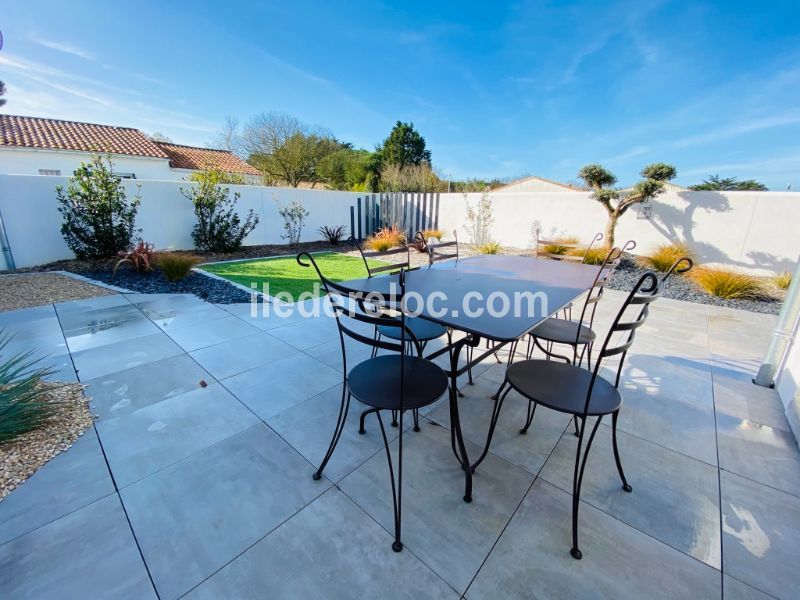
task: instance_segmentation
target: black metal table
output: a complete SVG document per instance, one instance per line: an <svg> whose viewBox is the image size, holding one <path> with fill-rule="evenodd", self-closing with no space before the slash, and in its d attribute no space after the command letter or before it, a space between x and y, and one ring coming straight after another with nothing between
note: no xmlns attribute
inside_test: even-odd
<svg viewBox="0 0 800 600"><path fill-rule="evenodd" d="M466 477L464 500L470 503L472 495L472 472L460 426L456 385L458 376L506 345L515 343L544 320L572 302L592 286L600 267L552 260L539 260L531 257L482 255L446 262L405 272L405 294L415 293L425 300L435 293L447 295L438 297L434 307L424 302L418 316L452 329L464 332L466 336L456 341L450 346L437 350L425 358L434 358L447 352L451 352L451 367L448 374L451 379L449 398L453 452L465 471ZM535 301L531 312L497 315L487 310L486 301L495 292L502 292L513 301L514 294L546 294L547 306ZM398 275L388 275L342 282L342 286L357 292L383 294L397 293ZM466 346L477 348L482 338L493 344L486 352L467 360L465 365L458 368L459 353ZM477 299L464 311L465 296L481 294L485 301L479 305ZM481 305L484 309L480 315L474 314Z"/></svg>

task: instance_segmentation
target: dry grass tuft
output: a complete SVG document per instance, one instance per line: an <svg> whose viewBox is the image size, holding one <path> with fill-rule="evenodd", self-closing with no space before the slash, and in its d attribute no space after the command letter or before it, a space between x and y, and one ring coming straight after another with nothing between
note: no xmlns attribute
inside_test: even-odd
<svg viewBox="0 0 800 600"><path fill-rule="evenodd" d="M180 252L167 252L157 254L155 261L156 265L163 273L169 281L177 281L186 277L194 266L201 262L200 258L191 254Z"/></svg>
<svg viewBox="0 0 800 600"><path fill-rule="evenodd" d="M610 250L607 246L597 246L588 249L583 247L570 249L567 253L568 255L582 257L585 264L596 265L601 265L605 260Z"/></svg>
<svg viewBox="0 0 800 600"><path fill-rule="evenodd" d="M496 242L490 242L477 246L475 249L478 253L483 254L487 254L492 255L499 254L501 250L500 244Z"/></svg>
<svg viewBox="0 0 800 600"><path fill-rule="evenodd" d="M766 295L763 287L759 279L753 276L723 268L700 267L693 270L690 277L697 285L710 294L725 299L760 299Z"/></svg>
<svg viewBox="0 0 800 600"><path fill-rule="evenodd" d="M576 250L573 248L568 247L580 243L579 237L574 236L565 236L553 239L551 244L548 244L541 247L541 252L554 255L565 255L571 250Z"/></svg>
<svg viewBox="0 0 800 600"><path fill-rule="evenodd" d="M787 290L791 284L792 280L792 273L787 271L779 274L774 277L772 281L779 289L783 290Z"/></svg>
<svg viewBox="0 0 800 600"><path fill-rule="evenodd" d="M641 261L647 267L652 268L660 272L667 272L678 259L685 257L694 259L694 254L686 244L679 243L677 244L666 244L658 246L648 255L642 258Z"/></svg>
<svg viewBox="0 0 800 600"><path fill-rule="evenodd" d="M384 227L365 240L364 244L369 250L382 252L392 248L404 246L406 241L405 233L395 224L391 227Z"/></svg>

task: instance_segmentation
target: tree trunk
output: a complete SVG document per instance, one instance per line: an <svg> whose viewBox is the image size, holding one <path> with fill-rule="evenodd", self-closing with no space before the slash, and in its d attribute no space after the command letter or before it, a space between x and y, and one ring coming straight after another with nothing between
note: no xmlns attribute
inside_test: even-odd
<svg viewBox="0 0 800 600"><path fill-rule="evenodd" d="M604 239L605 244L610 248L614 247L615 243L615 228L619 219L619 215L613 213L609 213L608 219L605 230Z"/></svg>

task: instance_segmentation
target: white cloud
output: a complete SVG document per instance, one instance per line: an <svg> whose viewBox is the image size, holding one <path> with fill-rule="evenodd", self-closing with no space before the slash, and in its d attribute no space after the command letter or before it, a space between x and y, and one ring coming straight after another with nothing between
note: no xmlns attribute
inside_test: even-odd
<svg viewBox="0 0 800 600"><path fill-rule="evenodd" d="M30 40L43 47L74 56L90 61L93 61L95 58L93 54L77 46L68 43L60 42L55 40L43 39L35 37Z"/></svg>

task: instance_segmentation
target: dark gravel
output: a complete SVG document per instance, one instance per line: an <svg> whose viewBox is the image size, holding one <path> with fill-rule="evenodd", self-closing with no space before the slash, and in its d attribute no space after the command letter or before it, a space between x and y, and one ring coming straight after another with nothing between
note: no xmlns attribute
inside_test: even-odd
<svg viewBox="0 0 800 600"><path fill-rule="evenodd" d="M663 297L703 304L721 306L761 313L772 314L778 314L782 304L782 300L775 298L766 298L759 300L753 300L735 299L727 300L706 293L687 278L679 275L672 275L667 281L667 285L663 293ZM630 291L639 279L648 269L641 267L631 258L626 255L612 278L609 287L617 290Z"/></svg>
<svg viewBox="0 0 800 600"><path fill-rule="evenodd" d="M191 293L210 302L224 304L250 302L250 294L225 282L194 273L177 282L170 282L158 272L140 274L124 266L113 275L114 260L92 261L64 260L28 269L22 269L17 272L64 270L76 273L95 280L143 293ZM727 300L707 294L685 277L672 275L663 296L679 300L746 310L759 313L778 314L783 301L778 298L766 298L758 300ZM282 245L247 246L238 252L229 254L194 253L207 262L295 254L301 251L335 251L357 255L356 251L345 243L335 246L320 241L303 243L294 248ZM626 255L608 287L624 291L629 291L647 269L639 266L633 257ZM420 266L427 263L427 255L411 250L411 266ZM530 255L530 250L510 248L503 248L502 253L509 255ZM474 250L469 244L461 244L459 249L462 256L474 255Z"/></svg>
<svg viewBox="0 0 800 600"><path fill-rule="evenodd" d="M111 268L98 268L86 270L71 269L69 270L89 278L137 292L144 293L167 293L182 294L191 293L206 301L219 304L246 303L250 302L250 294L226 282L218 280L193 272L180 281L172 282L168 280L159 272L138 273L133 270L122 267L113 275Z"/></svg>

